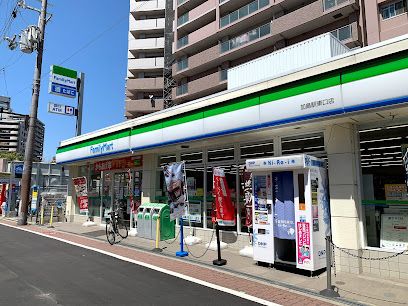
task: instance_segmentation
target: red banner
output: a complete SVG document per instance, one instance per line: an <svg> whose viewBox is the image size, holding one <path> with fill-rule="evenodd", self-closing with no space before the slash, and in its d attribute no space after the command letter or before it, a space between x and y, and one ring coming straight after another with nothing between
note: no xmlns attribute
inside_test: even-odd
<svg viewBox="0 0 408 306"><path fill-rule="evenodd" d="M124 158L108 160L105 161L95 162L94 167L94 172L108 171L113 170L130 168L142 166L143 162L143 161L141 154L140 156L133 156Z"/></svg>
<svg viewBox="0 0 408 306"><path fill-rule="evenodd" d="M87 181L86 177L76 177L78 178L73 178L73 181L77 197L78 207L79 205L80 212L88 212L88 198L87 185Z"/></svg>
<svg viewBox="0 0 408 306"><path fill-rule="evenodd" d="M230 193L227 183L225 175L224 170L220 168L214 168L213 175L213 190L215 199L216 209L216 220L220 226L235 226L236 220L235 208L231 200Z"/></svg>

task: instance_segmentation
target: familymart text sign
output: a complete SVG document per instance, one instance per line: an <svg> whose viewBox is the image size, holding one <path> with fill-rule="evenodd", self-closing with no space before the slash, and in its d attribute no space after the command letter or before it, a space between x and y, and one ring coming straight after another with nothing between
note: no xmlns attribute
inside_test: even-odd
<svg viewBox="0 0 408 306"><path fill-rule="evenodd" d="M51 67L49 87L49 93L66 97L72 98L76 98L77 88L77 79L78 73L76 71L56 65L52 65Z"/></svg>

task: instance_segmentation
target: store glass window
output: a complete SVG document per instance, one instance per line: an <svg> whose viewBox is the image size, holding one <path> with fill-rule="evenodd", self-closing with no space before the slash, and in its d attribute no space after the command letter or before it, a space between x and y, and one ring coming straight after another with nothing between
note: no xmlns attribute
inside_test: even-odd
<svg viewBox="0 0 408 306"><path fill-rule="evenodd" d="M187 188L189 203L189 212L185 219L185 224L190 224L194 227L203 227L204 223L203 215L204 207L204 170L203 166L194 166L186 165L186 174Z"/></svg>
<svg viewBox="0 0 408 306"><path fill-rule="evenodd" d="M274 154L273 141L266 141L262 143L244 144L240 145L240 159L244 160L249 159L261 158L274 156Z"/></svg>
<svg viewBox="0 0 408 306"><path fill-rule="evenodd" d="M234 160L234 147L232 144L231 146L223 148L219 148L211 149L208 150L208 162L210 163L214 163L232 160Z"/></svg>
<svg viewBox="0 0 408 306"><path fill-rule="evenodd" d="M88 216L92 218L93 217L100 217L101 194L102 184L101 177L101 173L94 173L92 170L88 184Z"/></svg>
<svg viewBox="0 0 408 306"><path fill-rule="evenodd" d="M324 141L324 137L323 133L318 133L314 134L310 134L299 136L290 137L286 137L282 138L282 155L303 154L308 154L320 158L327 159L327 155L325 150Z"/></svg>
<svg viewBox="0 0 408 306"><path fill-rule="evenodd" d="M176 162L176 155L174 154L167 154L165 155L160 155L158 158L158 167L161 167L168 164Z"/></svg>
<svg viewBox="0 0 408 306"><path fill-rule="evenodd" d="M362 203L365 214L365 220L367 240L368 246L389 249L407 248L408 244L408 213L407 176L403 160L403 155L408 145L408 125L396 125L387 127L367 129L360 129L360 145L362 177Z"/></svg>

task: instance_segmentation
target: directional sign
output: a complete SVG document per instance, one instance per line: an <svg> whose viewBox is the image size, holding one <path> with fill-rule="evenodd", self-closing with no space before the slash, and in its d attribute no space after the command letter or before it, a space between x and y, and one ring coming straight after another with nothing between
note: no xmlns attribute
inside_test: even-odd
<svg viewBox="0 0 408 306"><path fill-rule="evenodd" d="M50 102L48 105L48 112L58 114L71 116L75 116L76 111L75 107L70 106L66 105L59 104L53 103Z"/></svg>
<svg viewBox="0 0 408 306"><path fill-rule="evenodd" d="M76 96L76 88L63 85L54 83L50 83L49 89L49 93L71 98L75 98Z"/></svg>

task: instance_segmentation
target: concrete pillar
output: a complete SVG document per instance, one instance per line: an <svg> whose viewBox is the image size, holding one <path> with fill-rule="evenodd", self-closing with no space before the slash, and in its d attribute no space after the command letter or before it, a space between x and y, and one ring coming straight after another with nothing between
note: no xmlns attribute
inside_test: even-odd
<svg viewBox="0 0 408 306"><path fill-rule="evenodd" d="M358 131L355 125L348 123L338 124L327 127L325 131L325 145L328 156L328 167L332 228L333 242L340 247L357 250L363 247L362 234L363 228L362 224L360 187L361 169L359 161L360 156L359 147L359 136Z"/></svg>
<svg viewBox="0 0 408 306"><path fill-rule="evenodd" d="M155 202L155 183L157 163L157 159L155 154L147 154L143 156L143 163L142 186L142 195L141 200L142 204L151 202Z"/></svg>
<svg viewBox="0 0 408 306"><path fill-rule="evenodd" d="M68 190L68 194L66 202L66 217L68 222L74 222L75 220L75 213L77 202L76 198L76 194L74 184L69 184L70 188ZM69 172L70 176L67 180L71 180L79 175L79 167L77 166L69 166Z"/></svg>

